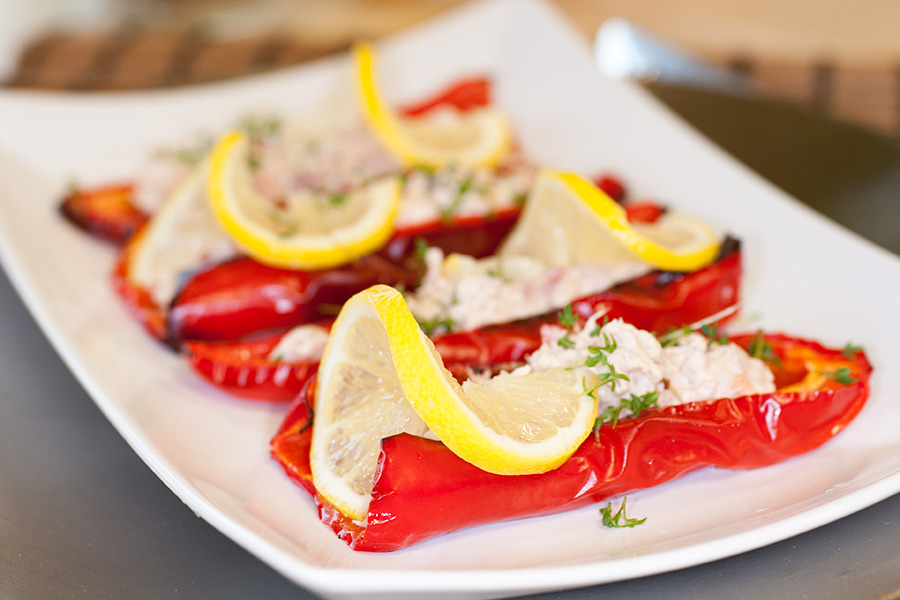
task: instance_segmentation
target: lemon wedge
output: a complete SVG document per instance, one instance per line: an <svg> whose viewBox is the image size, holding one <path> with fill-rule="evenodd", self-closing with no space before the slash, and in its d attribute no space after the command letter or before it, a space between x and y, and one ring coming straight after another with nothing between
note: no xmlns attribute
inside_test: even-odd
<svg viewBox="0 0 900 600"><path fill-rule="evenodd" d="M364 520L373 487L381 439L403 432L421 436L433 434L461 458L488 472L509 475L546 472L560 466L590 434L597 412L597 400L588 395L590 373L578 368L552 370L524 375L502 375L480 383L468 381L460 385L445 368L431 341L423 334L399 291L380 284L357 294L345 304L334 325L319 368L310 462L317 492L344 513L357 520Z"/></svg>
<svg viewBox="0 0 900 600"><path fill-rule="evenodd" d="M375 57L371 47L365 44L358 44L354 49L356 81L364 116L374 132L388 150L406 164L441 167L453 164L471 166L497 166L511 148L511 127L504 113L492 106L458 113L412 118L402 118L396 115L383 100L375 80Z"/></svg>
<svg viewBox="0 0 900 600"><path fill-rule="evenodd" d="M322 269L346 263L380 248L389 238L401 196L401 184L397 177L388 177L372 181L342 196L310 192L298 193L277 203L260 195L253 187L248 159L248 140L242 133L233 132L221 139L211 154L207 189L213 212L220 224L247 254L263 263L279 267L302 269Z"/></svg>
<svg viewBox="0 0 900 600"><path fill-rule="evenodd" d="M679 213L667 212L652 224L629 224L625 210L592 183L575 174L545 170L540 173L517 224L500 250L500 254L531 256L550 266L571 266L579 263L606 260L633 260L637 257L660 269L674 271L693 271L711 263L718 253L720 242L718 234L704 222Z"/></svg>

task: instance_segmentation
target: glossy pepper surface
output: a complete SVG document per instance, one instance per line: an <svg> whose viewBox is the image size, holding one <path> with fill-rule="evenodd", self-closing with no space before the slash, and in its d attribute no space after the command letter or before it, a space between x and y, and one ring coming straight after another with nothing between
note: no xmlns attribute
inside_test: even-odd
<svg viewBox="0 0 900 600"><path fill-rule="evenodd" d="M659 333L697 321L736 306L739 296L741 273L741 256L736 244L729 243L720 258L714 264L692 273L657 272L574 302L575 311L582 323L594 312L604 309L611 318L623 318L638 327ZM290 402L319 367L317 361L274 361L267 358L282 334L276 334L246 340L226 341L189 340L183 346L184 354L195 371L216 387L239 397L272 402ZM557 311L552 311L542 316L436 337L435 345L447 368L460 380L467 378L472 372L491 371L518 363L541 345L540 329L544 324L558 323ZM315 322L329 328L331 320ZM731 314L725 314L718 322L725 322Z"/></svg>
<svg viewBox="0 0 900 600"><path fill-rule="evenodd" d="M868 397L871 368L864 354L826 348L816 342L774 334L737 336L732 340L747 349L765 343L778 390L772 393L720 399L644 411L639 416L619 421L616 425L604 424L559 469L538 475L504 476L489 474L460 459L439 442L404 434L384 439L366 523L354 522L317 498L320 518L356 551L387 551L400 549L438 535L481 524L559 512L656 485L704 467L748 469L770 465L818 447L845 428L862 409ZM272 442L273 456L283 465L289 477L315 495L309 467L309 447L314 397L312 384L298 398Z"/></svg>

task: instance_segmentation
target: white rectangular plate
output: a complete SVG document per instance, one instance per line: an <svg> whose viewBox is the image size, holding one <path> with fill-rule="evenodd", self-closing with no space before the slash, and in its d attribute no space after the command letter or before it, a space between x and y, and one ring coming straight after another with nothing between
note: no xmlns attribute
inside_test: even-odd
<svg viewBox="0 0 900 600"><path fill-rule="evenodd" d="M863 343L875 367L872 398L858 419L825 447L772 467L749 472L702 471L657 488L629 495L629 509L648 521L628 531L603 529L595 506L554 516L474 528L390 554L353 553L318 521L311 498L290 483L269 455L268 443L285 409L226 398L197 379L179 358L147 337L117 300L107 280L114 252L63 223L56 211L68 177L90 184L130 178L150 151L201 131L216 132L245 112L265 110L300 113L329 91L348 57L337 57L307 66L234 82L166 92L82 96L12 92L0 92L0 250L5 268L50 339L99 406L143 460L194 511L271 566L316 593L330 597L470 596L491 597L576 587L656 573L716 559L778 541L852 513L900 490L900 403L895 401L900 379L896 299L900 290L900 261L803 207L717 150L636 87L603 79L593 66L589 46L556 12L539 2L499 1L474 5L379 44L384 89L397 101L420 97L466 74L488 74L496 84L498 102L509 112L526 151L543 165L588 173L618 172L638 197L652 197L700 217L743 240L746 259L744 315L760 315L752 325L817 338L830 345Z"/></svg>

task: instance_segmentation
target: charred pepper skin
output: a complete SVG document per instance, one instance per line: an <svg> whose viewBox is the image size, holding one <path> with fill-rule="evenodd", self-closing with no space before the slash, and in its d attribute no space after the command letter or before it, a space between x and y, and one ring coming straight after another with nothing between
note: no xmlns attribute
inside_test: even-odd
<svg viewBox="0 0 900 600"><path fill-rule="evenodd" d="M134 204L134 192L132 184L113 184L85 190L77 189L67 194L59 205L60 212L68 221L89 234L116 245L123 245L148 221L148 215Z"/></svg>
<svg viewBox="0 0 900 600"><path fill-rule="evenodd" d="M482 524L564 511L663 483L701 468L751 469L766 466L815 449L844 429L861 411L869 395L870 364L862 351L851 358L815 342L777 334L764 336L778 362L772 366L779 389L773 393L727 398L644 411L640 416L600 427L562 467L545 474L507 477L486 473L453 455L442 443L405 434L384 439L366 524L352 521L318 498L319 515L352 549L377 552L397 550L439 535ZM313 385L298 398L272 442L273 457L283 465L289 477L314 495L309 465L309 446ZM844 384L827 375L844 368L854 381ZM733 342L748 348L754 335L732 337Z"/></svg>

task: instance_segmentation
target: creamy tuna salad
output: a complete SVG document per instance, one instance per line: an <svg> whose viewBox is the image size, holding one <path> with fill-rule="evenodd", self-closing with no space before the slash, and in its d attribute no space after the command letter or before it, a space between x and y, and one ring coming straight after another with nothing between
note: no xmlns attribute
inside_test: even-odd
<svg viewBox="0 0 900 600"><path fill-rule="evenodd" d="M486 216L516 207L523 202L533 183L537 170L514 151L500 168L453 166L443 168L404 167L384 148L362 120L313 128L305 121L288 126L273 118L243 119L240 128L248 134L251 143L248 161L253 186L267 205L261 208L277 222L280 214L286 222L296 217L297 207L308 206L309 193L326 194L326 206L339 206L349 191L379 177L393 174L403 178L402 194L394 227L404 228L461 217ZM237 249L212 216L203 185L193 185L194 200L175 199L187 181L205 169L204 158L209 149L209 142L202 140L179 149L165 149L155 153L135 182L135 201L146 211L158 216L166 213L182 222L173 227L170 220L167 230L177 232L176 239L165 240L166 255L142 269L136 281L149 289L152 297L162 306L171 301L181 281L193 271L237 255Z"/></svg>
<svg viewBox="0 0 900 600"><path fill-rule="evenodd" d="M596 314L578 331L555 325L543 326L541 347L526 358L527 364L513 371L514 376L557 368L576 368L585 372L587 391L598 398L600 415L614 413L617 419L631 415L634 406L645 407L649 404L663 408L687 403L775 391L774 375L764 362L750 356L742 348L719 337L709 338L696 332L686 333L670 343L663 343L652 333L639 329L618 319L601 324L602 314Z"/></svg>
<svg viewBox="0 0 900 600"><path fill-rule="evenodd" d="M502 323L538 315L561 308L577 299L606 290L616 284L636 278L653 270L650 264L642 260L590 262L568 267L549 267L531 256L501 255L480 259L458 254L445 256L439 248L428 248L425 253L427 272L421 284L415 291L405 294L408 305L420 323L431 324L426 329L431 333L450 331L465 331L491 324Z"/></svg>

